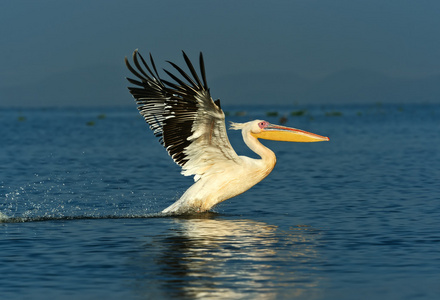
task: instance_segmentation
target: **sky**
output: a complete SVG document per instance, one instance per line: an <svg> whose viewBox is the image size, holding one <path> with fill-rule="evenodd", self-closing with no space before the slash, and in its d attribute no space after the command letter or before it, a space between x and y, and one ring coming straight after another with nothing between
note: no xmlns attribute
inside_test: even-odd
<svg viewBox="0 0 440 300"><path fill-rule="evenodd" d="M230 0L192 1L132 1L97 0L29 1L0 1L0 106L78 106L129 105L132 100L127 91L125 77L130 76L124 65L123 59L137 49L146 56L151 51L158 67L169 69L166 59L183 65L182 49L196 62L200 51L204 54L208 80L213 98L221 98L223 104L250 103L261 104L373 102L440 102L440 1L370 0L346 0L234 1Z"/></svg>

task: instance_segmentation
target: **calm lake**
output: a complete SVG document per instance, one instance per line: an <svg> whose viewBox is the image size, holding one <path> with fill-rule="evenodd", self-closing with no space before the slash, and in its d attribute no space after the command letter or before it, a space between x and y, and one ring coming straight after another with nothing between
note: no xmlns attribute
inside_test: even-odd
<svg viewBox="0 0 440 300"><path fill-rule="evenodd" d="M330 137L330 142L312 143L262 142L277 154L277 166L267 178L249 191L218 206L211 212L192 216L161 217L158 213L176 200L193 182L192 178L184 177L133 107L116 108L0 109L0 294L2 299L362 299L436 299L440 293L440 104L390 105L372 104L368 105L249 107L224 107L228 121L245 122L255 119L264 119L277 124L284 117L287 125ZM231 142L238 154L256 157L244 144L239 131L228 131Z"/></svg>

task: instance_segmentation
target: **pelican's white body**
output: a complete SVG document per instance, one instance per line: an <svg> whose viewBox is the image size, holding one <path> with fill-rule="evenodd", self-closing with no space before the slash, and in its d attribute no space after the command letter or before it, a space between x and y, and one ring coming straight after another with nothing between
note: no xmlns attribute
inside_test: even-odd
<svg viewBox="0 0 440 300"><path fill-rule="evenodd" d="M182 195L180 199L161 212L165 213L181 213L191 211L207 211L217 204L223 201L236 196L246 191L266 177L273 169L276 163L276 158L274 153L269 149L261 144L256 137L251 136L251 129L261 121L257 120L243 124L234 124L242 129L243 138L247 146L261 157L261 159L254 159L244 156L240 156L235 160L219 160L215 162L208 171L204 174Z"/></svg>

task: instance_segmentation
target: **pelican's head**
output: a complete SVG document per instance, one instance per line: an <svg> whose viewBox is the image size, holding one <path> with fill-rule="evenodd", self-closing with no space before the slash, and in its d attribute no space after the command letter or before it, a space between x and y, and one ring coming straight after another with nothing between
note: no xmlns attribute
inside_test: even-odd
<svg viewBox="0 0 440 300"><path fill-rule="evenodd" d="M280 141L299 142L310 142L329 141L329 137L322 136L312 133L298 129L278 125L270 124L269 122L262 120L256 120L245 124L248 124L250 133L253 137L263 139Z"/></svg>

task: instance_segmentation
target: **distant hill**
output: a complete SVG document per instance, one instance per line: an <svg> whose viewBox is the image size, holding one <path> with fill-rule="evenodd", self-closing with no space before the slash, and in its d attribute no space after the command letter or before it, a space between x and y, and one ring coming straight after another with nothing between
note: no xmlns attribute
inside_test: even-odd
<svg viewBox="0 0 440 300"><path fill-rule="evenodd" d="M2 106L97 106L129 104L131 97L126 89L127 83L124 77L127 73L123 66L118 67L112 66L97 65L56 74L41 81L32 84L20 85L9 87L4 87L0 89L0 101Z"/></svg>
<svg viewBox="0 0 440 300"><path fill-rule="evenodd" d="M236 74L220 78L208 78L209 84L213 98L221 98L223 104L279 104L338 103L402 103L417 102L440 103L440 75L433 76L417 79L406 79L389 77L377 72L358 69L350 69L334 73L320 80L311 80L303 78L293 73L279 72ZM122 66L106 66L98 65L57 74L35 83L0 88L0 106L98 106L131 105L131 98L127 90L127 83L124 77L128 75L128 71Z"/></svg>
<svg viewBox="0 0 440 300"><path fill-rule="evenodd" d="M214 79L209 83L211 90L212 97L221 98L223 103L240 104L252 103L257 104L268 104L275 103L279 104L288 103L292 103L301 99L305 92L311 88L314 83L295 74L282 72L276 73L254 73L236 74L221 78Z"/></svg>
<svg viewBox="0 0 440 300"><path fill-rule="evenodd" d="M306 93L304 97L312 102L316 101L321 102L326 100L335 103L361 103L376 102L391 103L426 102L440 102L440 75L428 77L420 79L405 79L388 77L380 73L363 70L352 69L333 74L324 79L317 82Z"/></svg>
<svg viewBox="0 0 440 300"><path fill-rule="evenodd" d="M373 103L377 102L390 103L402 103L419 102L440 103L440 75L416 79L393 78L380 73L366 70L350 69L334 73L320 80L307 80L294 74L253 74L249 76L241 74L215 80L211 85L225 99L234 103L298 103L302 104L311 103Z"/></svg>

